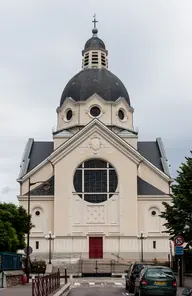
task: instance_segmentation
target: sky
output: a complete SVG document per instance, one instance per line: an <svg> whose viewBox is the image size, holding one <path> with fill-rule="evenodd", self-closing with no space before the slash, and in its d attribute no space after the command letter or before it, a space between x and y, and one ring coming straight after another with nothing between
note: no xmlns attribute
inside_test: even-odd
<svg viewBox="0 0 192 296"><path fill-rule="evenodd" d="M134 124L139 130L139 140L153 141L158 137L162 138L171 167L172 177L176 176L176 172L181 162L185 161L185 156L189 156L192 149L192 82L192 20L191 16L192 0L123 0L115 1L107 0L103 1L83 0L59 0L55 1L47 0L0 0L0 7L0 161L0 201L17 203L17 195L19 191L18 183L16 182L25 145L29 137L38 140L47 141L52 140L52 129L56 124L56 109L59 104L62 92L66 84L81 68L81 52L85 43L92 35L92 17L95 12L98 20L98 36L104 41L109 52L109 70L119 77L125 85L130 96L131 104L134 108Z"/></svg>

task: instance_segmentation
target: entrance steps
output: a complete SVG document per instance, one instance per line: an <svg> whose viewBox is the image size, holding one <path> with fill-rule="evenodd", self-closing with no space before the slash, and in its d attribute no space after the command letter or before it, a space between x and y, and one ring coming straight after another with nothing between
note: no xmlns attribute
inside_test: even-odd
<svg viewBox="0 0 192 296"><path fill-rule="evenodd" d="M61 262L52 262L53 268L53 272L57 271L59 267L61 274L64 274L65 270L66 267L67 270L67 274L82 275L101 274L110 276L113 275L120 275L125 273L125 270L129 268L130 263L124 262L118 262L114 260L108 259L80 259L77 261L72 263L59 261Z"/></svg>

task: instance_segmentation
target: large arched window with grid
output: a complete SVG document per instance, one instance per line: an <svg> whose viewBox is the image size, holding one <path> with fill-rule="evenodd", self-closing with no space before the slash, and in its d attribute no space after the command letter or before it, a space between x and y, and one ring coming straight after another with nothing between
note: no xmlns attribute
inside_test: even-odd
<svg viewBox="0 0 192 296"><path fill-rule="evenodd" d="M81 198L88 202L93 203L100 203L106 201L113 196L116 191L117 187L118 180L116 172L114 168L107 162L103 160L97 159L92 159L82 163L76 170L74 177L74 186L75 190Z"/></svg>

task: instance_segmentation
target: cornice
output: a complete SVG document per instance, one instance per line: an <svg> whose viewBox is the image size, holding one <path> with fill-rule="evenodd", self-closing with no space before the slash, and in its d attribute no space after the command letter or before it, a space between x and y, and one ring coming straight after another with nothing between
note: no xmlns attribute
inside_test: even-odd
<svg viewBox="0 0 192 296"><path fill-rule="evenodd" d="M172 200L170 196L168 195L160 195L156 196L146 195L138 195L137 200L140 201L170 201Z"/></svg>
<svg viewBox="0 0 192 296"><path fill-rule="evenodd" d="M54 201L54 196L31 196L30 194L30 200L33 201ZM23 196L24 195L18 195L17 197L19 201L28 201L28 197L27 195Z"/></svg>

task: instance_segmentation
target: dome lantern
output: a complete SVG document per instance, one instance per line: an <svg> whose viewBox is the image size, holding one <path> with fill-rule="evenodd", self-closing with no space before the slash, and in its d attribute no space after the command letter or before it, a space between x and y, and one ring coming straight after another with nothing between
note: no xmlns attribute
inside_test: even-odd
<svg viewBox="0 0 192 296"><path fill-rule="evenodd" d="M104 42L99 38L97 36L98 30L96 26L97 22L98 22L96 19L96 14L94 14L93 19L94 26L92 30L93 35L85 44L84 49L82 52L83 59L82 63L82 67L83 69L90 68L108 68L108 62L107 58L108 54L107 50L106 50Z"/></svg>

